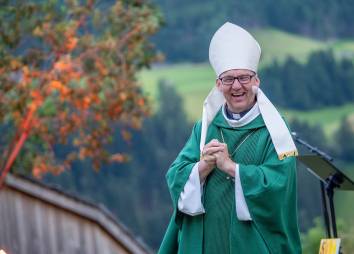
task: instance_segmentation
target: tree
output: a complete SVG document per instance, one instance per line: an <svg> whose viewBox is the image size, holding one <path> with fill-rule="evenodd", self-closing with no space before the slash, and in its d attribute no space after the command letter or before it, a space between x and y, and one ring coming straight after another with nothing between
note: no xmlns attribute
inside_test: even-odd
<svg viewBox="0 0 354 254"><path fill-rule="evenodd" d="M354 22L354 6L351 0L344 0L338 1L324 0L319 2L318 0L258 0L246 1L224 0L221 5L219 0L196 0L192 1L184 0L154 0L161 8L166 15L165 20L166 27L162 29L155 38L155 40L160 49L166 54L166 59L171 62L184 62L188 61L199 62L203 62L207 60L209 42L215 30L228 20L247 28L271 27L292 33L301 34L307 37L321 38L327 40L338 38L353 38L353 32L352 25Z"/></svg>
<svg viewBox="0 0 354 254"><path fill-rule="evenodd" d="M323 128L319 125L311 125L308 123L295 118L290 121L291 130L295 132L300 137L307 141L308 143L313 145L314 146L319 148L324 151L329 152L331 151L328 140L327 139L324 133L324 132Z"/></svg>
<svg viewBox="0 0 354 254"><path fill-rule="evenodd" d="M151 117L144 119L142 129L132 131L132 139L126 143L114 141L111 146L118 147L123 151L127 152L131 158L127 163L117 165L105 165L98 173L92 170L86 171L92 166L86 161L78 161L73 164L72 169L58 176L46 175L44 179L49 183L56 183L63 187L66 191L70 190L96 203L101 202L137 234L142 236L152 248L158 248L172 212L171 200L165 178L167 170L182 148L191 132L192 126L188 123L181 98L173 86L166 81L161 81L158 90L159 105L155 114ZM122 128L116 124L115 129Z"/></svg>
<svg viewBox="0 0 354 254"><path fill-rule="evenodd" d="M315 226L311 228L305 233L301 234L302 248L302 252L305 253L317 253L319 249L321 240L323 238L325 238L325 230L322 221L320 217L314 218L314 222Z"/></svg>
<svg viewBox="0 0 354 254"><path fill-rule="evenodd" d="M301 232L306 232L309 228L313 227L314 219L319 216L321 216L321 207L320 184L319 180L311 174L305 166L301 163L297 163L298 203L298 215L300 228ZM291 129L292 131L296 132L297 136L309 143L311 145L317 147L323 151L327 152L329 150L329 146L325 135L321 126L312 126L305 122L302 122L294 118L290 123ZM300 154L305 154L308 152L305 147L298 145L297 147L299 150ZM303 252L306 253L312 253L310 252Z"/></svg>
<svg viewBox="0 0 354 254"><path fill-rule="evenodd" d="M354 162L354 157L353 153L354 149L354 117L349 116L343 119L337 132L335 133L336 147L337 156L341 159L347 162Z"/></svg>
<svg viewBox="0 0 354 254"><path fill-rule="evenodd" d="M260 76L264 85L264 90L269 95L273 102L279 106L289 108L302 110L311 109L316 109L328 106L334 106L343 105L354 100L354 90L353 86L354 78L354 66L352 62L346 59L336 60L332 51L319 51L311 54L306 64L301 64L290 57L281 65L277 64L276 62L260 71Z"/></svg>
<svg viewBox="0 0 354 254"><path fill-rule="evenodd" d="M58 173L68 168L75 159L90 158L96 170L105 162L123 162L125 158L120 152L108 153L105 147L111 140L113 135L112 122L119 122L135 128L140 127L142 118L150 112L144 95L137 83L136 72L159 58L148 40L149 36L155 33L160 24L160 16L156 8L144 1L110 1L102 3L90 0L84 1L69 0L65 1L56 0L46 1L15 1L5 0L1 2L0 19L0 90L0 123L6 130L7 137L1 144L3 167L3 175L8 171L22 148L22 160L28 161L28 166L36 177L46 172ZM73 143L73 149L60 162L55 156L54 143ZM122 136L129 139L129 133L123 129Z"/></svg>

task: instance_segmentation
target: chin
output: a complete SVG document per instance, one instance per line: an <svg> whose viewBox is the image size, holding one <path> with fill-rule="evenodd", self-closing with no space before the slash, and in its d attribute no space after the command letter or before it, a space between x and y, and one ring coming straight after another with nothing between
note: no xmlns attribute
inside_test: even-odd
<svg viewBox="0 0 354 254"><path fill-rule="evenodd" d="M240 113L245 111L251 108L253 106L251 105L250 105L246 104L248 105L242 104L243 105L237 104L239 105L231 105L231 108L229 105L229 109L234 113Z"/></svg>

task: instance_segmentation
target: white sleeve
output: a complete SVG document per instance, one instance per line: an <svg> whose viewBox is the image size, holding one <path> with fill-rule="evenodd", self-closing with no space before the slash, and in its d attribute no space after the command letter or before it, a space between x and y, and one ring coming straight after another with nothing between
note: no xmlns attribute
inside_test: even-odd
<svg viewBox="0 0 354 254"><path fill-rule="evenodd" d="M182 212L189 215L193 216L205 213L204 206L203 208L202 201L203 183L200 183L199 172L198 167L199 163L200 162L196 163L192 170L188 180L185 185L183 190L180 195L178 202L178 209Z"/></svg>
<svg viewBox="0 0 354 254"><path fill-rule="evenodd" d="M238 219L242 221L247 221L252 220L244 195L243 191L239 174L239 164L236 164L235 175L235 190L236 210L236 214Z"/></svg>

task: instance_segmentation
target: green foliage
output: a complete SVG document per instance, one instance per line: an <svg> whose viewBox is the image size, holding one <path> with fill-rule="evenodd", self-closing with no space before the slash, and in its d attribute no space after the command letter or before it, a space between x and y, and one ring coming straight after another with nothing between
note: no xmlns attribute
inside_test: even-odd
<svg viewBox="0 0 354 254"><path fill-rule="evenodd" d="M330 147L329 146L328 141L324 133L323 128L319 125L311 125L307 122L301 121L296 118L295 118L290 121L291 130L297 134L300 138L302 138L311 144L315 144L315 146L324 151L328 152L332 151Z"/></svg>
<svg viewBox="0 0 354 254"><path fill-rule="evenodd" d="M342 119L341 123L339 128L335 134L336 145L335 150L338 157L343 160L349 162L354 162L354 152L353 154L354 148L354 122L353 117L347 117Z"/></svg>
<svg viewBox="0 0 354 254"><path fill-rule="evenodd" d="M346 191L337 191L335 194L335 199L336 215L338 219L338 234L342 241L343 249L343 253L354 253L354 227L353 214L352 205L354 201L354 192ZM354 179L354 163L346 170L346 175ZM343 169L345 168L340 168Z"/></svg>
<svg viewBox="0 0 354 254"><path fill-rule="evenodd" d="M336 1L296 0L282 1L266 0L238 1L226 0L221 3L215 0L208 0L204 1L200 0L191 1L185 0L155 0L165 14L165 20L166 26L155 38L157 45L166 54L168 61L174 62L189 61L196 62L205 61L207 57L208 48L211 37L215 30L226 21L230 21L248 28L271 27L297 34L301 34L309 37L334 39L338 37L351 38L354 36L352 28L354 7L350 0ZM273 47L277 50L283 48Z"/></svg>
<svg viewBox="0 0 354 254"><path fill-rule="evenodd" d="M202 103L211 89L215 84L215 75L209 65L199 64L180 64L178 65L157 67L150 70L145 70L140 73L140 81L144 89L156 107L158 85L159 79L168 80L174 87L178 93L183 99L183 107L188 116L188 118L192 120L199 119L201 115Z"/></svg>
<svg viewBox="0 0 354 254"><path fill-rule="evenodd" d="M354 101L354 66L351 61L344 59L336 62L332 52L316 52L312 54L306 64L301 64L290 57L282 66L276 63L260 71L260 76L264 84L263 87L274 103L282 107L301 110L316 109L329 106L342 105Z"/></svg>
<svg viewBox="0 0 354 254"><path fill-rule="evenodd" d="M143 118L149 114L150 107L146 102L146 98L137 83L136 75L139 70L147 67L159 57L149 39L157 30L161 22L160 15L157 9L145 1L124 1L120 0L100 1L55 0L47 1L14 1L2 1L0 13L0 102L0 124L10 124L14 126L4 135L15 133L13 140L7 144L0 144L2 151L0 159L5 161L5 172L10 169L21 148L25 149L28 170L38 177L48 171L59 173L68 168L74 160L89 157L97 171L104 162L124 162L124 157L121 153L110 154L103 147L110 142L113 130L109 127L111 122L123 122L132 127L139 128ZM71 141L74 147L66 157L59 161L54 157L52 147L58 143L64 144ZM23 145L25 141L32 142L31 135L43 142L42 146ZM78 135L77 139L71 139L72 135ZM26 149L38 148L34 152Z"/></svg>
<svg viewBox="0 0 354 254"><path fill-rule="evenodd" d="M338 129L343 118L354 115L354 105L350 103L343 106L331 107L325 107L320 109L314 110L305 110L307 111L285 109L281 109L281 111L286 117L286 119L291 120L296 119L302 121L300 122L305 122L312 126L318 125L322 126L323 130L325 134L326 138L328 138L329 142L333 142L334 138L333 133Z"/></svg>
<svg viewBox="0 0 354 254"><path fill-rule="evenodd" d="M145 120L141 131L133 130L131 140L124 144L120 142L122 126L116 125L115 140L109 148L113 150L120 149L130 154L131 160L118 166L110 165L105 165L99 173L89 170L92 166L88 160L82 162L76 161L73 165L72 170L55 177L49 175L45 176L47 182L60 184L64 188L93 201L102 203L137 234L142 236L147 243L154 248L158 248L172 212L170 197L165 178L166 171L181 149L189 136L192 127L187 121L182 105L182 100L171 84L161 81L159 85L158 95L160 104L156 113L150 118ZM58 156L70 147L59 146L56 150Z"/></svg>
<svg viewBox="0 0 354 254"><path fill-rule="evenodd" d="M335 81L330 84L330 90L324 90L321 83L316 80L321 78L319 72L312 72L312 67L308 64L302 64L293 60L288 60L286 64L281 64L276 62L270 67L265 68L260 72L261 84L262 88L270 99L274 99L277 106L282 105L281 111L288 119L298 118L313 125L317 123L323 126L325 133L327 137L332 136L333 132L337 129L342 118L348 115L354 114L354 108L350 94L353 94L354 87L353 82L354 69L352 64L348 60L343 60L330 64L335 66L335 70L330 70L325 76ZM140 81L143 85L144 90L148 93L152 102L156 102L157 81L162 78L171 81L184 100L184 107L189 119L194 120L201 118L201 106L208 93L214 85L215 75L208 64L176 64L157 67L141 72L139 76ZM311 60L317 65L325 67L325 63L322 63L321 57L312 56L309 58L314 58L319 60ZM329 55L329 59L333 60L331 53L322 53ZM289 97L283 97L284 93L290 94ZM322 92L327 99L323 101L322 96ZM292 75L291 79L285 75ZM289 109L291 104L294 109ZM332 100L327 103L328 99Z"/></svg>
<svg viewBox="0 0 354 254"><path fill-rule="evenodd" d="M317 217L314 221L315 226L311 228L305 233L301 234L302 246L302 252L305 253L318 253L320 245L320 242L322 238L326 238L325 235L325 230L323 225L322 218Z"/></svg>
<svg viewBox="0 0 354 254"><path fill-rule="evenodd" d="M302 163L297 163L297 174L298 182L297 180L298 190L298 216L300 224L300 229L303 233L313 226L313 219L321 215L321 207L320 184L319 180L312 175ZM296 132L297 136L304 140L310 144L317 147L323 151L329 152L330 147L325 136L322 128L318 125L312 126L305 122L300 121L297 119L292 119L290 122L291 131ZM304 147L298 144L296 144L299 150L300 154L307 154L308 150Z"/></svg>
<svg viewBox="0 0 354 254"><path fill-rule="evenodd" d="M259 29L251 30L251 32L254 36L261 46L262 50L260 65L261 68L265 67L275 61L279 63L283 63L288 57L291 57L302 63L306 62L310 54L316 51L324 50L328 49L328 47L332 48L332 45L318 40L299 35L292 34L284 31L268 28ZM338 46L336 51L341 51L342 47Z"/></svg>
<svg viewBox="0 0 354 254"><path fill-rule="evenodd" d="M326 236L325 229L323 223L323 218L317 217L314 221L314 226L305 233L301 234L303 253L318 253L320 245L321 239L327 238ZM337 218L337 223L338 237L341 238L341 249L342 253L352 253L354 249L354 243L353 239L354 227L353 223L350 223L350 221L345 221L341 218Z"/></svg>

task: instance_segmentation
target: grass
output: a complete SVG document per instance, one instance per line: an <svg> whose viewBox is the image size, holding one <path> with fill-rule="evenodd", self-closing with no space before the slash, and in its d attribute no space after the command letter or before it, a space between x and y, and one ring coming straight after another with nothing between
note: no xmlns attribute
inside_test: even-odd
<svg viewBox="0 0 354 254"><path fill-rule="evenodd" d="M205 64L180 64L178 65L157 67L151 70L145 70L141 72L139 77L144 89L152 101L155 102L157 94L157 85L160 80L166 80L172 83L184 101L184 107L190 120L194 120L200 117L201 114L202 104L205 98L211 89L215 84L213 80L215 80L215 74L209 65Z"/></svg>
<svg viewBox="0 0 354 254"><path fill-rule="evenodd" d="M184 64L182 65L166 66L147 71L142 72L140 77L142 81L144 89L149 95L151 100L156 103L157 89L158 80L165 79L172 83L184 101L184 108L188 116L189 120L194 121L201 117L202 109L202 103L213 86L215 77L213 72L209 66L205 64L194 65L192 64ZM310 111L300 111L284 109L280 109L281 113L289 120L296 118L312 125L319 125L323 127L327 137L331 137L334 131L338 129L341 120L348 115L354 115L354 103L337 107L328 107L323 109Z"/></svg>
<svg viewBox="0 0 354 254"><path fill-rule="evenodd" d="M206 64L178 64L180 65L165 66L153 68L152 70L146 70L140 73L140 79L144 89L149 96L156 108L157 85L159 81L163 79L171 82L183 99L184 103L184 108L188 116L189 120L194 121L201 117L202 109L202 103L211 89L215 85L214 82L215 76L210 66ZM349 115L354 115L354 103L337 107L328 107L323 109L310 111L300 111L284 109L280 109L281 113L288 119L298 118L299 120L304 121L312 125L319 125L323 127L327 137L331 137L333 132L338 129L341 119Z"/></svg>
<svg viewBox="0 0 354 254"><path fill-rule="evenodd" d="M157 85L160 80L166 80L172 83L184 101L184 108L190 120L195 120L201 118L202 104L205 98L211 89L215 84L215 75L208 62L203 64L186 64L164 65L157 66L149 70L142 71L138 76L144 90L148 95L156 108ZM312 51L327 49L332 49L337 56L342 57L347 57L354 56L354 41L347 40L323 42L273 29L254 30L253 33L262 46L262 56L260 68L263 68L275 60L280 62L284 61L287 57L291 56L299 61L304 62ZM343 117L354 113L354 104L337 107L331 107L319 110L309 111L305 112L283 109L281 111L286 117L291 119L295 117L314 125L318 124L323 127L326 135L329 136L339 127L340 121Z"/></svg>
<svg viewBox="0 0 354 254"><path fill-rule="evenodd" d="M292 34L278 30L274 29L264 29L260 30L256 30L253 32L254 36L259 43L262 47L262 52L261 67L265 66L276 60L281 63L288 57L290 56L301 62L305 62L310 53L314 51L323 50L328 47L327 43L304 37Z"/></svg>
<svg viewBox="0 0 354 254"><path fill-rule="evenodd" d="M296 118L300 120L308 123L312 125L320 125L324 130L326 137L332 137L332 135L339 127L341 120L345 117L352 115L354 116L354 103L352 104L348 104L343 106L333 107L327 107L323 109L310 111L301 111L282 109L281 111L286 118L290 120Z"/></svg>

